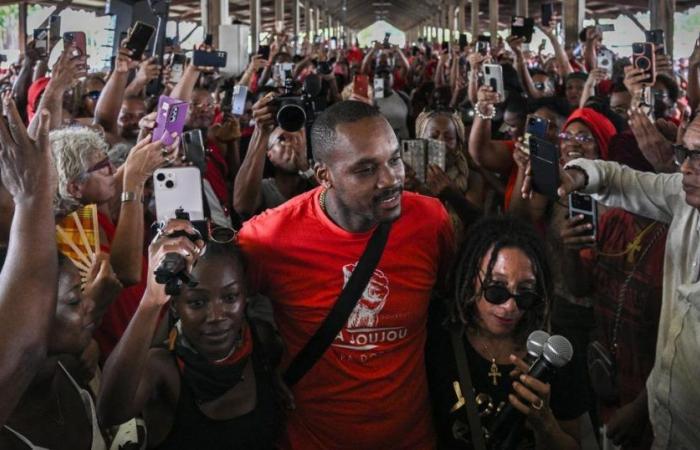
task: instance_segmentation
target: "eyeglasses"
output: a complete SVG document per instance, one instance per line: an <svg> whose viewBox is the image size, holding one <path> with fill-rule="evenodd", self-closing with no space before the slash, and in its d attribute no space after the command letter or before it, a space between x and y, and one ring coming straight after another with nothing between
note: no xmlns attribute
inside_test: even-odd
<svg viewBox="0 0 700 450"><path fill-rule="evenodd" d="M532 308L542 297L535 291L525 291L518 293L512 293L504 286L496 284L490 284L485 286L480 274L479 279L482 286L481 290L484 297L490 304L500 305L506 303L510 298L514 298L518 309L525 310Z"/></svg>
<svg viewBox="0 0 700 450"><path fill-rule="evenodd" d="M696 166L700 165L700 150L691 150L679 144L673 145L674 156L674 160L677 165L681 166L687 158L690 158L690 163Z"/></svg>
<svg viewBox="0 0 700 450"><path fill-rule="evenodd" d="M558 136L561 141L575 142L579 144L592 144L595 140L593 136L585 134L578 134L574 135L570 133L566 132L561 132Z"/></svg>
<svg viewBox="0 0 700 450"><path fill-rule="evenodd" d="M85 94L84 97L88 97L96 101L98 100L101 94L101 91L90 91Z"/></svg>
<svg viewBox="0 0 700 450"><path fill-rule="evenodd" d="M105 157L104 159L87 169L86 172L87 174L94 172L99 171L105 168L109 167L111 171L112 165L112 164L108 157Z"/></svg>

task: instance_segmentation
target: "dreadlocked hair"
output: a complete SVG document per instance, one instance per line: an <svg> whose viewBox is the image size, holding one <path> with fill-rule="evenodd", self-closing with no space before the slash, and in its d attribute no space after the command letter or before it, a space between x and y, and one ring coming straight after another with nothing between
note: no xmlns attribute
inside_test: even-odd
<svg viewBox="0 0 700 450"><path fill-rule="evenodd" d="M541 296L541 300L526 311L516 327L514 337L518 340L526 339L528 334L537 329L548 328L549 322L551 292L550 269L542 240L530 224L509 216L490 216L482 219L470 228L469 236L462 248L453 276L454 294L448 300L448 320L453 323L461 323L470 328L477 326L476 303L482 292L476 290L476 281L480 276L486 286L492 281L492 271L500 251L507 248L514 248L522 251L531 262L536 280L536 290ZM486 271L483 278L480 273L483 261L491 249L491 252Z"/></svg>

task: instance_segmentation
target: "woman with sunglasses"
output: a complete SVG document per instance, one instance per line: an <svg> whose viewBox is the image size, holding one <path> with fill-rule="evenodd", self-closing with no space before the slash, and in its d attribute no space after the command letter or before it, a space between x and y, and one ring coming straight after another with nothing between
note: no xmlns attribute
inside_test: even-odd
<svg viewBox="0 0 700 450"><path fill-rule="evenodd" d="M475 402L480 419L479 428L488 428L500 409L510 405L525 416L525 426L517 435L518 448L570 449L579 447L579 418L586 409L578 396L581 387L572 384L566 366L559 371L550 385L526 375L529 366L524 362L528 335L535 330L548 328L551 289L549 268L542 243L532 227L516 219L505 217L491 217L483 220L473 226L464 247L454 274L454 295L445 303L446 311L432 315L427 354L427 364L440 449L469 449L473 443L465 405ZM466 358L474 392L469 392L461 383L457 363L459 354ZM457 333L460 345L453 347L450 333Z"/></svg>
<svg viewBox="0 0 700 450"><path fill-rule="evenodd" d="M146 291L131 322L105 366L98 406L100 421L104 426L117 425L139 415L144 416L148 433L148 448L169 449L273 449L280 423L273 385L273 373L281 354L281 345L269 323L262 320L252 320L251 308L257 306L252 301L249 307L242 258L233 243L233 234L229 234L224 242L220 229L205 247L201 238L194 242L181 234L199 236L190 222L173 220L158 234L149 248L149 272ZM195 286L181 285L179 295L166 295L164 285L156 283L154 272L168 254L178 254L186 261L187 269L198 282ZM152 344L165 304L175 321L165 342Z"/></svg>

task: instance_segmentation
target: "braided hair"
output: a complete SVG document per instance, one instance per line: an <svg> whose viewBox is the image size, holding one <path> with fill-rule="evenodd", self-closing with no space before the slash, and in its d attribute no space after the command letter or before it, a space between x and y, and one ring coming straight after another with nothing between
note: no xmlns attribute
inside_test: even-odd
<svg viewBox="0 0 700 450"><path fill-rule="evenodd" d="M487 286L492 280L492 271L500 251L506 248L515 248L522 251L530 260L536 280L536 290L541 296L541 300L526 311L515 329L515 339L520 340L525 339L529 333L537 329L548 328L551 296L550 269L542 240L530 224L509 216L490 216L482 219L470 228L468 237L462 248L453 276L454 293L448 301L448 319L453 323L462 323L469 327L475 327L477 322L476 311L476 303L482 292L476 290L476 279L480 276L481 264L491 249L491 252L483 282Z"/></svg>

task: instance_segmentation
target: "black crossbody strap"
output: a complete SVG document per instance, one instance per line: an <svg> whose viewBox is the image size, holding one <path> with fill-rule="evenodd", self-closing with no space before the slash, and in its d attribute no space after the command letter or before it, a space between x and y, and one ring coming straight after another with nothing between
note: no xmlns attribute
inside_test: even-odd
<svg viewBox="0 0 700 450"><path fill-rule="evenodd" d="M290 387L294 385L310 370L326 351L347 321L365 289L382 255L392 223L381 223L374 231L365 249L349 279L328 315L312 337L302 349L294 358L284 375L285 382Z"/></svg>
<svg viewBox="0 0 700 450"><path fill-rule="evenodd" d="M450 329L451 339L457 365L460 381L462 395L465 400L465 406L473 447L476 450L485 450L486 446L479 416L478 415L474 398L474 390L464 345L462 341L463 327Z"/></svg>

